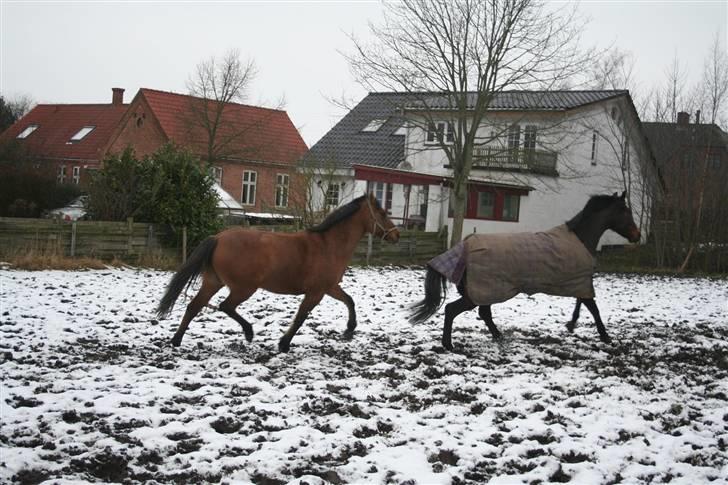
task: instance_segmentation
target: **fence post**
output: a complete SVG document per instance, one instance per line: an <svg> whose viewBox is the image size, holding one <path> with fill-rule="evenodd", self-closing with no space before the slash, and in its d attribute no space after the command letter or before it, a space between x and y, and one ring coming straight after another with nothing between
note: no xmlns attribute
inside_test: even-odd
<svg viewBox="0 0 728 485"><path fill-rule="evenodd" d="M148 226L147 245L146 250L147 248L147 252L150 252L153 247L154 243L154 229L153 224L150 223Z"/></svg>
<svg viewBox="0 0 728 485"><path fill-rule="evenodd" d="M182 261L183 265L186 261L187 245L187 227L183 225L182 232Z"/></svg>
<svg viewBox="0 0 728 485"><path fill-rule="evenodd" d="M127 257L133 255L133 218L129 217L127 220Z"/></svg>
<svg viewBox="0 0 728 485"><path fill-rule="evenodd" d="M373 241L373 236L370 232L367 238L367 244L366 261L366 265L369 266L372 253Z"/></svg>
<svg viewBox="0 0 728 485"><path fill-rule="evenodd" d="M73 257L75 256L76 236L77 226L77 222L73 220L71 227L71 239L70 252L70 256Z"/></svg>

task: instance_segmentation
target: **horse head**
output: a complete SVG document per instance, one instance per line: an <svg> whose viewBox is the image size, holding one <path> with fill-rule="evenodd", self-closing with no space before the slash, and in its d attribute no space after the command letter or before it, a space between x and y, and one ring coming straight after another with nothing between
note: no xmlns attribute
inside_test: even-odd
<svg viewBox="0 0 728 485"><path fill-rule="evenodd" d="M377 200L371 192L365 198L365 204L368 209L369 220L367 224L368 228L367 232L390 242L395 243L399 241L400 235L399 231L394 224L389 218L386 211L382 208Z"/></svg>
<svg viewBox="0 0 728 485"><path fill-rule="evenodd" d="M614 202L610 209L607 221L607 228L613 230L623 237L625 237L629 242L634 243L638 242L641 238L641 232L634 222L632 212L626 203L626 190L620 196L615 192L613 195Z"/></svg>

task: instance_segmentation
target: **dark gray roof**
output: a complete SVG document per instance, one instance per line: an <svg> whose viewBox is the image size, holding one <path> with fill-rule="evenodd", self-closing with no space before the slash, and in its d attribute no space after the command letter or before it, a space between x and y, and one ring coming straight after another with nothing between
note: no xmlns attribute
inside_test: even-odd
<svg viewBox="0 0 728 485"><path fill-rule="evenodd" d="M657 162L662 166L676 156L680 155L685 149L694 149L708 147L721 147L728 150L728 138L725 132L718 126L714 124L694 124L680 125L676 123L654 122L644 122L643 126L647 137L654 151Z"/></svg>
<svg viewBox="0 0 728 485"><path fill-rule="evenodd" d="M489 104L489 111L560 111L572 109L612 98L629 93L625 90L600 90L598 91L506 91L496 94ZM406 107L410 109L426 109L445 110L449 109L456 104L446 95L432 95L418 94ZM467 99L468 109L474 108L478 93L470 93Z"/></svg>
<svg viewBox="0 0 728 485"><path fill-rule="evenodd" d="M305 165L321 163L339 168L348 168L355 164L368 165L395 169L404 159L404 136L394 133L404 124L403 109L421 109L424 102L433 109L445 109L449 106L447 97L441 94L429 93L370 93L312 147L300 162ZM509 110L538 111L563 111L628 94L628 90L604 90L602 91L509 91L500 93L491 101L489 109L495 111ZM374 119L387 119L386 123L378 130L374 132L361 131ZM475 100L474 92L470 99Z"/></svg>

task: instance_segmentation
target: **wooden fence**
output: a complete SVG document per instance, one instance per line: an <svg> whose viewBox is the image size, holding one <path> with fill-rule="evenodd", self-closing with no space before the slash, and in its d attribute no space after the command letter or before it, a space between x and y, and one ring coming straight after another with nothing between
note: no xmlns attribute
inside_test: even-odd
<svg viewBox="0 0 728 485"><path fill-rule="evenodd" d="M90 257L107 260L115 258L134 262L146 254L166 254L182 258L184 243L179 248L163 244L164 236L170 234L170 228L162 225L131 222L77 221L73 222L54 219L0 218L0 252L35 251L53 251L66 256L77 257ZM360 265L403 264L422 264L443 251L445 247L445 237L439 233L409 231L402 232L399 244L392 244L374 237L365 237L358 245L351 263ZM251 230L263 230L289 232L295 229L291 226L255 226Z"/></svg>

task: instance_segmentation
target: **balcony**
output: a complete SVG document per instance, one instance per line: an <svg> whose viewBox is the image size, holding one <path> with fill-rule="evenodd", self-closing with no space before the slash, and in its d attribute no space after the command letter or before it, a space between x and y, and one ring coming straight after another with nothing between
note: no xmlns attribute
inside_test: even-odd
<svg viewBox="0 0 728 485"><path fill-rule="evenodd" d="M559 176L556 168L557 160L557 153L548 151L532 149L519 149L492 147L475 147L473 154L473 168L478 169L487 169L526 172L554 176Z"/></svg>

